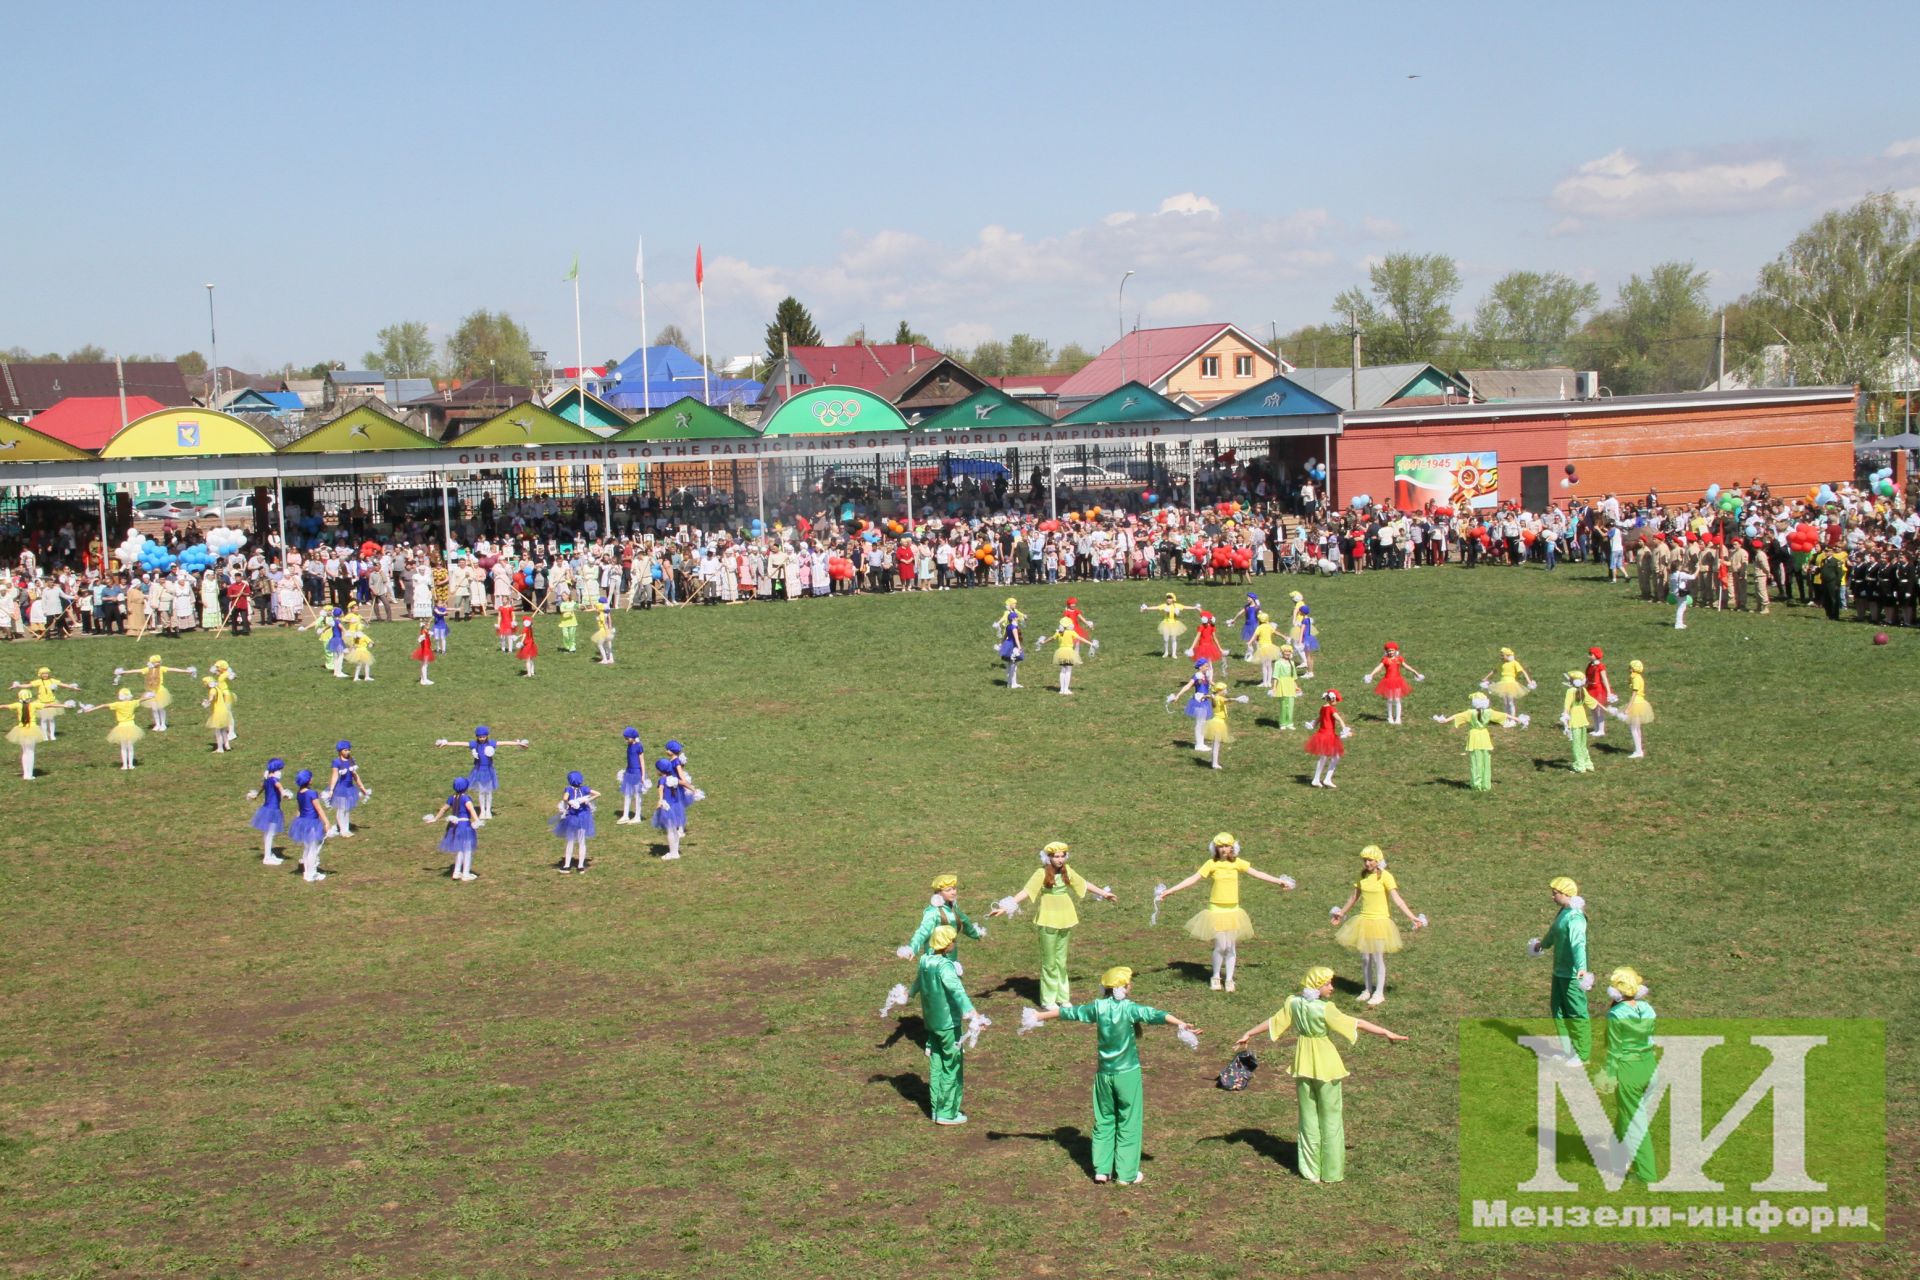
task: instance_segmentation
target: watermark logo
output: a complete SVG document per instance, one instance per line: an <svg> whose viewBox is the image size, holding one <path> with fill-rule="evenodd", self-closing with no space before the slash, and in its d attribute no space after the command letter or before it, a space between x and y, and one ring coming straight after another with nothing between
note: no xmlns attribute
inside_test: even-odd
<svg viewBox="0 0 1920 1280"><path fill-rule="evenodd" d="M1460 1026L1460 1210L1462 1235L1474 1239L1880 1240L1885 1233L1884 1023L1828 1019L1684 1020L1659 1019L1650 1043L1606 1043L1605 1020L1597 1021L1590 1064L1573 1058L1551 1022L1467 1021Z"/></svg>

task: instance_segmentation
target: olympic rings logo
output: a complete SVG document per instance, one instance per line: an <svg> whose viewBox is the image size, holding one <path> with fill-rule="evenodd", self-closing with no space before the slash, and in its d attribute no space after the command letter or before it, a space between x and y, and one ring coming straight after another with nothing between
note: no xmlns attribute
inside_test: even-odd
<svg viewBox="0 0 1920 1280"><path fill-rule="evenodd" d="M812 414L823 428L830 429L851 423L861 413L861 404L856 400L831 400L813 406Z"/></svg>

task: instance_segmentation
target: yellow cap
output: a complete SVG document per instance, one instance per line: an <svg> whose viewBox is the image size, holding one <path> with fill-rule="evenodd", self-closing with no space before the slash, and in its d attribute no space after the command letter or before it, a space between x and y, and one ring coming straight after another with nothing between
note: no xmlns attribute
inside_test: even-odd
<svg viewBox="0 0 1920 1280"><path fill-rule="evenodd" d="M1238 843L1232 833L1220 832L1213 839L1211 844L1215 847L1231 847Z"/></svg>
<svg viewBox="0 0 1920 1280"><path fill-rule="evenodd" d="M153 654L148 657L147 664L151 666L160 666L163 662L162 656L158 654Z"/></svg>
<svg viewBox="0 0 1920 1280"><path fill-rule="evenodd" d="M930 886L933 890L938 891L958 887L958 877L951 873L937 875L932 881Z"/></svg>
<svg viewBox="0 0 1920 1280"><path fill-rule="evenodd" d="M1043 852L1047 854L1064 853L1069 852L1069 845L1063 841L1053 841L1044 846Z"/></svg>
<svg viewBox="0 0 1920 1280"><path fill-rule="evenodd" d="M930 949L934 952L943 952L950 948L954 943L957 937L957 932L952 926L942 925L935 928L930 935L929 943Z"/></svg>
<svg viewBox="0 0 1920 1280"><path fill-rule="evenodd" d="M1328 966L1321 965L1310 968L1303 976L1301 982L1302 988L1318 990L1330 984L1334 978L1334 971Z"/></svg>
<svg viewBox="0 0 1920 1280"><path fill-rule="evenodd" d="M1560 876L1553 879L1550 883L1550 890L1572 897L1579 895L1579 888L1577 884L1571 877Z"/></svg>
<svg viewBox="0 0 1920 1280"><path fill-rule="evenodd" d="M131 690L122 686L117 692L117 696L119 700L130 700L133 696Z"/></svg>
<svg viewBox="0 0 1920 1280"><path fill-rule="evenodd" d="M1267 623L1271 621L1270 613L1261 610L1257 615L1257 621L1261 623Z"/></svg>
<svg viewBox="0 0 1920 1280"><path fill-rule="evenodd" d="M1101 982L1104 987L1111 988L1130 986L1133 978L1133 972L1130 967L1121 965L1109 968L1101 975Z"/></svg>
<svg viewBox="0 0 1920 1280"><path fill-rule="evenodd" d="M1514 655L1514 650L1507 647L1502 647L1499 652L1503 658L1511 659Z"/></svg>
<svg viewBox="0 0 1920 1280"><path fill-rule="evenodd" d="M1613 971L1608 980L1609 986L1627 1000L1637 999L1640 991L1646 984L1640 974L1630 966L1621 966Z"/></svg>
<svg viewBox="0 0 1920 1280"><path fill-rule="evenodd" d="M1004 607L1008 609L1014 609L1017 605L1017 598L1009 597L1004 600Z"/></svg>
<svg viewBox="0 0 1920 1280"><path fill-rule="evenodd" d="M1629 667L1632 672L1639 673L1643 673L1645 668L1643 662L1638 659L1634 659L1629 662Z"/></svg>
<svg viewBox="0 0 1920 1280"><path fill-rule="evenodd" d="M49 677L51 673L49 668L45 666L41 666L37 668L37 677L43 679Z"/></svg>
<svg viewBox="0 0 1920 1280"><path fill-rule="evenodd" d="M1385 862L1384 854L1379 845L1371 844L1361 850L1360 855L1363 860L1371 860L1377 862Z"/></svg>

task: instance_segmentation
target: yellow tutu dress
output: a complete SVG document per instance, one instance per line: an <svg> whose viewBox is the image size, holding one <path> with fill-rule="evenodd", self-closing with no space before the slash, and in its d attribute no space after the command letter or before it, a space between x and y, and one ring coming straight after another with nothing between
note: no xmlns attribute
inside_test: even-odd
<svg viewBox="0 0 1920 1280"><path fill-rule="evenodd" d="M29 700L15 702L16 722L7 732L8 741L17 747L36 745L45 740L45 735L39 724L33 702Z"/></svg>
<svg viewBox="0 0 1920 1280"><path fill-rule="evenodd" d="M1277 661L1281 655L1281 647L1276 641L1278 628L1272 622L1265 622L1256 626L1253 636L1254 661L1263 663Z"/></svg>
<svg viewBox="0 0 1920 1280"><path fill-rule="evenodd" d="M356 665L371 665L374 660L371 652L372 640L364 631L356 631L351 634L349 642L348 661Z"/></svg>
<svg viewBox="0 0 1920 1280"><path fill-rule="evenodd" d="M1358 952L1395 953L1402 949L1403 941L1396 924L1389 913L1389 892L1398 887L1392 872L1383 870L1376 875L1364 875L1355 883L1361 897L1358 906L1341 924L1335 934L1335 940L1339 945Z"/></svg>
<svg viewBox="0 0 1920 1280"><path fill-rule="evenodd" d="M1645 724L1653 722L1656 718L1654 710L1645 696L1645 677L1640 673L1632 671L1629 675L1630 698L1622 711L1628 722L1632 724Z"/></svg>
<svg viewBox="0 0 1920 1280"><path fill-rule="evenodd" d="M231 729L233 722L231 692L210 677L202 679L209 692L209 712L205 727L217 730Z"/></svg>
<svg viewBox="0 0 1920 1280"><path fill-rule="evenodd" d="M603 608L596 606L595 611L596 628L591 637L591 642L597 645L613 639L613 632L608 623L608 612Z"/></svg>
<svg viewBox="0 0 1920 1280"><path fill-rule="evenodd" d="M1523 667L1517 660L1507 659L1500 663L1497 677L1489 687L1491 693L1501 697L1520 698L1526 696L1529 691L1527 684L1519 677Z"/></svg>
<svg viewBox="0 0 1920 1280"><path fill-rule="evenodd" d="M1158 631L1163 637L1174 638L1184 634L1188 627L1179 620L1180 605L1169 602L1154 607L1164 615L1158 626Z"/></svg>
<svg viewBox="0 0 1920 1280"><path fill-rule="evenodd" d="M34 704L36 715L48 718L56 718L64 713L65 708L60 702L58 694L59 683L57 678L45 677L32 680L26 683L34 692Z"/></svg>
<svg viewBox="0 0 1920 1280"><path fill-rule="evenodd" d="M134 719L141 705L137 700L127 699L114 702L108 706L116 721L107 736L110 743L117 745L128 745L137 742L144 736L144 732Z"/></svg>
<svg viewBox="0 0 1920 1280"><path fill-rule="evenodd" d="M1082 660L1079 650L1077 634L1070 624L1054 635L1055 646L1054 661L1057 666L1068 666L1079 665Z"/></svg>
<svg viewBox="0 0 1920 1280"><path fill-rule="evenodd" d="M1204 737L1206 742L1231 743L1233 739L1228 726L1227 709L1230 700L1225 693L1214 692L1210 697L1212 704L1212 714L1205 724Z"/></svg>
<svg viewBox="0 0 1920 1280"><path fill-rule="evenodd" d="M1210 894L1208 907L1195 914L1185 925L1189 934L1199 940L1210 942L1222 934L1235 941L1256 937L1251 916L1238 904L1238 884L1240 873L1251 869L1251 863L1237 856L1232 859L1209 859L1196 873L1209 881Z"/></svg>
<svg viewBox="0 0 1920 1280"><path fill-rule="evenodd" d="M151 695L152 700L149 705L154 709L163 710L171 706L173 701L172 695L165 685L165 672L163 668L151 665L142 669L143 684L146 692Z"/></svg>

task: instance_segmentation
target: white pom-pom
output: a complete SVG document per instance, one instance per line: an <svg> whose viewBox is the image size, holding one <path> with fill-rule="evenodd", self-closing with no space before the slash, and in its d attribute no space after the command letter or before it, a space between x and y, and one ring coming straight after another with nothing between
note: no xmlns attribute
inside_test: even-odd
<svg viewBox="0 0 1920 1280"><path fill-rule="evenodd" d="M1352 737L1352 731L1350 727L1343 726L1339 734L1340 739L1346 739Z"/></svg>
<svg viewBox="0 0 1920 1280"><path fill-rule="evenodd" d="M1162 901L1167 892L1167 887L1164 882L1157 884L1154 893L1154 903L1150 921L1150 927L1157 926Z"/></svg>
<svg viewBox="0 0 1920 1280"><path fill-rule="evenodd" d="M1416 927L1421 928L1428 927L1429 921L1426 913L1421 913L1415 916L1415 921Z"/></svg>
<svg viewBox="0 0 1920 1280"><path fill-rule="evenodd" d="M1424 674L1416 673L1415 678L1416 683L1423 683L1425 679Z"/></svg>
<svg viewBox="0 0 1920 1280"><path fill-rule="evenodd" d="M1530 725L1530 714L1522 713L1516 717L1517 721L1523 728Z"/></svg>
<svg viewBox="0 0 1920 1280"><path fill-rule="evenodd" d="M1374 675L1370 673L1363 678L1363 683L1370 686L1374 681Z"/></svg>
<svg viewBox="0 0 1920 1280"><path fill-rule="evenodd" d="M964 970L963 965L956 960L953 965L956 976L964 976Z"/></svg>
<svg viewBox="0 0 1920 1280"><path fill-rule="evenodd" d="M1484 690L1489 690L1491 686L1490 680L1484 679L1479 682L1479 687Z"/></svg>
<svg viewBox="0 0 1920 1280"><path fill-rule="evenodd" d="M976 1012L968 1016L968 1029L961 1039L961 1043L964 1048L971 1049L977 1048L980 1034L985 1028L993 1025L990 1019Z"/></svg>
<svg viewBox="0 0 1920 1280"><path fill-rule="evenodd" d="M1538 958L1544 954L1540 938L1535 937L1528 940L1527 945L1527 952L1530 957Z"/></svg>
<svg viewBox="0 0 1920 1280"><path fill-rule="evenodd" d="M1283 889L1291 890L1295 888L1297 884L1295 879L1288 875L1282 874L1275 877Z"/></svg>
<svg viewBox="0 0 1920 1280"><path fill-rule="evenodd" d="M1188 1027L1182 1027L1176 1031L1176 1038L1191 1049L1197 1050L1199 1046L1198 1034Z"/></svg>
<svg viewBox="0 0 1920 1280"><path fill-rule="evenodd" d="M1610 999L1615 1002L1624 1002L1627 998L1616 987L1609 985L1607 992Z"/></svg>
<svg viewBox="0 0 1920 1280"><path fill-rule="evenodd" d="M1331 906L1329 913L1331 919L1337 922L1344 913L1343 907L1339 905Z"/></svg>
<svg viewBox="0 0 1920 1280"><path fill-rule="evenodd" d="M1527 686L1529 690L1536 690L1538 686L1536 682L1531 679L1529 679Z"/></svg>
<svg viewBox="0 0 1920 1280"><path fill-rule="evenodd" d="M1585 906L1585 900L1583 896L1575 895L1569 899L1569 907L1576 911L1583 911Z"/></svg>
<svg viewBox="0 0 1920 1280"><path fill-rule="evenodd" d="M1594 975L1590 973L1582 973L1579 978L1579 984L1582 991L1590 991L1595 983Z"/></svg>
<svg viewBox="0 0 1920 1280"><path fill-rule="evenodd" d="M1031 1007L1023 1007L1021 1011L1021 1023L1017 1034L1023 1035L1039 1029L1045 1025L1040 1018L1038 1010Z"/></svg>
<svg viewBox="0 0 1920 1280"><path fill-rule="evenodd" d="M887 1017L893 1008L905 1006L909 1001L908 989L905 984L895 984L888 993L879 1015L883 1018Z"/></svg>
<svg viewBox="0 0 1920 1280"><path fill-rule="evenodd" d="M1636 990L1635 999L1640 1000L1646 999L1649 993L1649 988L1643 984L1638 986Z"/></svg>
<svg viewBox="0 0 1920 1280"><path fill-rule="evenodd" d="M929 905L937 907L942 907L945 903L944 895L936 893L929 899Z"/></svg>
<svg viewBox="0 0 1920 1280"><path fill-rule="evenodd" d="M430 824L434 821L434 816L431 814L425 814L422 819L423 823Z"/></svg>
<svg viewBox="0 0 1920 1280"><path fill-rule="evenodd" d="M896 949L896 955L899 959L906 960L911 960L914 954L912 948L906 945L902 945Z"/></svg>
<svg viewBox="0 0 1920 1280"><path fill-rule="evenodd" d="M1431 717L1434 722L1443 724L1447 723L1448 717L1436 714Z"/></svg>
<svg viewBox="0 0 1920 1280"><path fill-rule="evenodd" d="M1017 916L1020 911L1020 904L1012 895L1000 900L995 904L997 908L1004 917L1011 918Z"/></svg>

